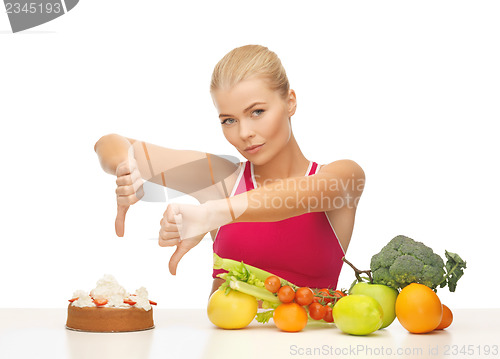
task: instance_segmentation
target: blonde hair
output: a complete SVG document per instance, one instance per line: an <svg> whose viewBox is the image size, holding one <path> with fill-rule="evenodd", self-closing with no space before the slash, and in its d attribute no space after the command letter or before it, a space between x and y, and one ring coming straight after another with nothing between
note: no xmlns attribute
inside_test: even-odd
<svg viewBox="0 0 500 359"><path fill-rule="evenodd" d="M247 45L233 49L228 53L218 62L213 71L210 88L211 93L218 89L229 89L241 81L249 78L253 76L258 76L263 78L268 81L271 90L278 91L283 98L286 98L290 87L286 72L280 60L277 55L266 47L259 45Z"/></svg>

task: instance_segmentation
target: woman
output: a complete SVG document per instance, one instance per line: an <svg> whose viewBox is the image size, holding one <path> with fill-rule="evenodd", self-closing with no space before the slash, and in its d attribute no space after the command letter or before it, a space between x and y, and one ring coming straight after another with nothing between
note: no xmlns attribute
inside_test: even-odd
<svg viewBox="0 0 500 359"><path fill-rule="evenodd" d="M342 265L341 259L347 249L351 238L356 210L364 185L364 173L360 166L349 160L340 160L321 166L305 157L295 139L290 122L297 105L296 94L289 86L285 70L276 54L262 46L250 45L231 50L216 66L213 72L210 91L216 107L224 136L247 161L236 165L220 157L193 151L179 151L160 147L115 135L104 136L96 144L95 148L104 170L117 176L117 193L118 213L116 223L117 235L123 235L123 224L127 208L142 197L141 184L144 179L188 193L200 201L200 205L169 204L160 223L159 245L177 247L168 265L173 275L181 258L209 232L214 240L214 251L221 256L243 261L276 274L300 286L335 288ZM223 282L214 270L213 292Z"/></svg>

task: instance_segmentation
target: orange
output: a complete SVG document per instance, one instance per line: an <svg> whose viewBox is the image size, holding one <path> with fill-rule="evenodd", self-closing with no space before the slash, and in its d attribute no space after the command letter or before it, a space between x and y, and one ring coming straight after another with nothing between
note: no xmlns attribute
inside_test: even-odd
<svg viewBox="0 0 500 359"><path fill-rule="evenodd" d="M443 304L443 314L442 319L440 323L436 328L436 330L443 329L444 329L451 325L451 324L453 320L453 315L451 311L447 306Z"/></svg>
<svg viewBox="0 0 500 359"><path fill-rule="evenodd" d="M301 306L294 302L290 303L284 303L279 305L275 310L273 315L273 319L276 326L280 329L287 332L297 332L302 330L306 326L308 319L307 313L305 309Z"/></svg>
<svg viewBox="0 0 500 359"><path fill-rule="evenodd" d="M403 327L412 333L426 333L432 331L440 324L443 313L442 305L438 297L434 291L425 285L416 283L412 283L402 289L396 300L395 310L397 318Z"/></svg>

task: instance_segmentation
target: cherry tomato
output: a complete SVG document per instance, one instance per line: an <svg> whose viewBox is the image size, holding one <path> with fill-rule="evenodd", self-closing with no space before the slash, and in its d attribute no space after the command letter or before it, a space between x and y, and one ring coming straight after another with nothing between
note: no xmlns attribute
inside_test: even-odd
<svg viewBox="0 0 500 359"><path fill-rule="evenodd" d="M270 291L270 292L275 293L279 290L281 286L281 282L279 278L278 277L273 275L274 276L269 276L265 281L265 288Z"/></svg>
<svg viewBox="0 0 500 359"><path fill-rule="evenodd" d="M314 294L312 290L308 287L302 287L298 289L297 290L295 294L295 302L300 305L305 306L306 306L312 303L314 296Z"/></svg>
<svg viewBox="0 0 500 359"><path fill-rule="evenodd" d="M317 290L317 295L314 297L313 302L318 302L321 304L326 304L332 302L333 298L328 290L329 289L324 288L318 291Z"/></svg>
<svg viewBox="0 0 500 359"><path fill-rule="evenodd" d="M326 307L325 305L326 311L326 313L323 319L327 322L332 323L330 322L334 322L334 321L332 313L332 307L327 305Z"/></svg>
<svg viewBox="0 0 500 359"><path fill-rule="evenodd" d="M293 301L295 297L295 294L294 289L287 285L283 286L278 290L278 299L283 303L289 303Z"/></svg>
<svg viewBox="0 0 500 359"><path fill-rule="evenodd" d="M309 304L309 315L310 315L312 319L319 320L323 319L325 316L327 311L326 307L317 302L316 302Z"/></svg>

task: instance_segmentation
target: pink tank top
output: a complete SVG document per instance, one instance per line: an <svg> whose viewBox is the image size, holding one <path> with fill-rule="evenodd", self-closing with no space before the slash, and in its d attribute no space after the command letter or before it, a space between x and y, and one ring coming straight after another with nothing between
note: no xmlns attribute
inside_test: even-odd
<svg viewBox="0 0 500 359"><path fill-rule="evenodd" d="M222 226L218 229L213 245L213 251L221 257L240 261L261 268L287 280L299 286L307 286L313 288L336 288L338 279L342 266L344 253L337 236L325 212L312 212L275 222L249 222L233 223ZM253 164L247 160L240 172L231 196L257 188L253 173ZM319 167L317 163L311 161L306 175L314 175ZM213 270L213 277L220 273L225 270Z"/></svg>

